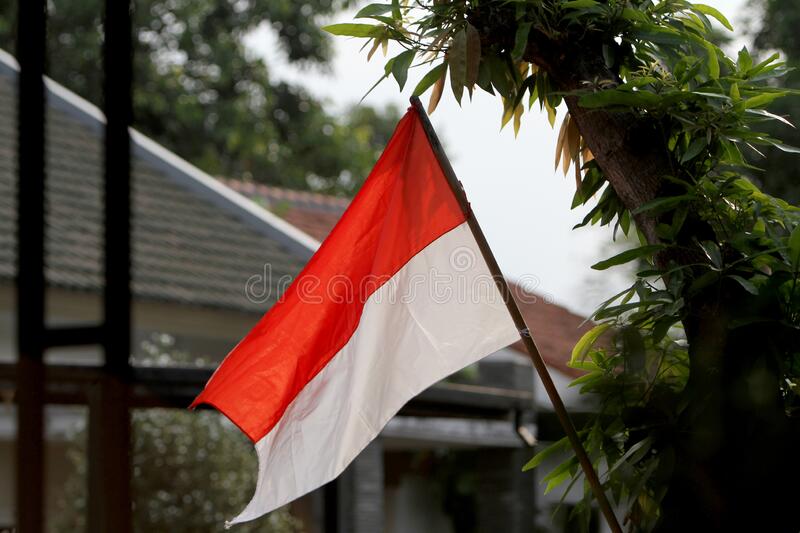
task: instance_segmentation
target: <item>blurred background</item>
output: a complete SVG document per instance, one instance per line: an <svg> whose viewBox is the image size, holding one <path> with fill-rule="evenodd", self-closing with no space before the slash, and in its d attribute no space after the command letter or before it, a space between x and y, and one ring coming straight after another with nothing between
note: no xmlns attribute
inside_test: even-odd
<svg viewBox="0 0 800 533"><path fill-rule="evenodd" d="M133 527L137 531L216 531L250 499L257 469L250 443L218 413L182 411L222 357L245 334L307 260L310 249L327 235L385 146L418 78L412 69L405 94L390 79L359 100L384 73L380 57L368 62L360 41L327 36L319 27L351 19L362 2L327 0L135 0L133 20L133 137L131 182L133 189L133 323L130 362L138 375L132 410ZM559 496L542 496L535 474L519 474L519 468L532 453L528 433L545 442L559 436L546 400L520 351L510 347L439 385L411 404L338 482L240 531L487 531L571 530L564 506L554 514ZM478 92L461 106L446 97L432 118L504 272L530 296L524 311L571 408L578 414L591 411L591 403L566 387L573 375L566 365L571 347L585 329L582 321L601 300L628 284L626 272L594 274L588 266L613 253L609 228L571 229L586 213L570 209L575 184L552 168L556 133L536 110L526 114L519 136L500 128L501 103ZM98 321L102 315L102 192L103 162L103 2L99 0L51 0L47 2L46 73L53 81L46 89L46 267L48 324L67 325ZM17 360L15 302L17 191L17 1L0 4L0 373L0 531L16 527L14 472L26 466L17 463L14 365ZM79 385L67 380L45 409L46 463L44 516L47 531L87 531L88 413ZM732 19L737 31L718 35L730 55L745 45L760 57L779 50L790 64L800 63L800 5L792 0L706 0ZM795 203L800 199L795 160L774 149L752 163L764 170L751 176L768 191ZM48 350L44 361L53 368L97 367L104 360L100 349L82 347ZM800 99L787 98L771 109L795 122L800 118ZM770 134L800 146L798 130L783 128ZM783 82L797 89L800 74L793 72Z"/></svg>

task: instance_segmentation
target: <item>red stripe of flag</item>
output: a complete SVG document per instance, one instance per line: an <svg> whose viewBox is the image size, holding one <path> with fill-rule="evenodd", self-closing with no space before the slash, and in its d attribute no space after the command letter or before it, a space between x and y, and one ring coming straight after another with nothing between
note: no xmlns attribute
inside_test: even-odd
<svg viewBox="0 0 800 533"><path fill-rule="evenodd" d="M358 325L364 304L371 294L430 243L465 221L465 217L451 191L427 139L416 111L412 107L401 121L382 156L336 227L285 294L226 358L192 405L209 404L225 414L255 443L274 427L298 393L322 370L350 339Z"/></svg>

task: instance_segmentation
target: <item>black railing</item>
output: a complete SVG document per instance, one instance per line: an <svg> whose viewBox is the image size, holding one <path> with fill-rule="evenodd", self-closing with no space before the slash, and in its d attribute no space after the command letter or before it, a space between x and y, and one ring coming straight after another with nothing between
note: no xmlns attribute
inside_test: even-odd
<svg viewBox="0 0 800 533"><path fill-rule="evenodd" d="M44 408L47 394L44 349L66 345L93 344L104 347L105 361L98 377L85 385L86 401L89 405L89 485L88 530L92 533L131 532L130 459L130 422L129 407L131 323L131 231L130 127L132 120L132 75L131 2L127 0L106 0L104 23L104 109L107 122L105 138L104 254L105 258L104 324L69 328L47 329L45 312L45 108L46 2L42 0L19 0L17 53L20 66L18 100L18 184L17 340L19 356L15 378L18 409L17 460L17 526L20 533L42 533L44 529Z"/></svg>
<svg viewBox="0 0 800 533"><path fill-rule="evenodd" d="M43 75L45 68L45 0L19 0L17 53L20 66L18 97L18 199L17 254L17 341L18 345L17 410L17 522L21 532L40 533L43 529L42 507L44 496L44 375L45 305L44 260L45 108Z"/></svg>

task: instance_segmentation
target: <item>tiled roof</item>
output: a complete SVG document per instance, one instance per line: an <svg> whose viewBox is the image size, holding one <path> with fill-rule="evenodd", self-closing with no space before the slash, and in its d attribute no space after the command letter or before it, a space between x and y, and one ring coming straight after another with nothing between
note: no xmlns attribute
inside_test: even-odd
<svg viewBox="0 0 800 533"><path fill-rule="evenodd" d="M248 197L253 201L271 211L313 237L321 241L326 238L349 204L349 199L303 191L299 191L233 179L222 179L224 183L234 190Z"/></svg>
<svg viewBox="0 0 800 533"><path fill-rule="evenodd" d="M237 201L252 204L229 190L236 198L228 198L212 189L220 185L208 176L209 185L185 174L201 172L169 153L175 161L164 159L164 148L151 149L152 142L135 133L132 180L133 192L133 289L136 298L168 301L197 306L261 313L269 307L272 299L256 303L245 297L245 286L250 276L263 275L268 264L273 280L298 273L311 251L299 254L291 239L291 227L287 236L280 227L272 227L246 208L235 208ZM46 278L50 285L69 289L99 291L102 285L101 229L102 130L80 107L91 105L80 101L73 107L53 104L60 101L49 82L47 111ZM16 225L16 69L6 61L0 67L0 278L12 279L15 273ZM235 207L227 208L218 206L223 200ZM272 295L276 293L277 285L272 284ZM264 211L252 205L251 211ZM267 234L281 237L272 240Z"/></svg>
<svg viewBox="0 0 800 533"><path fill-rule="evenodd" d="M529 292L511 281L511 287L526 321L547 364L570 376L578 376L580 372L567 366L573 347L583 334L594 325L577 315L537 294ZM282 217L322 241L333 227L349 203L347 199L306 192L291 190L232 179L224 179L225 184ZM519 342L511 346L527 358L524 346Z"/></svg>

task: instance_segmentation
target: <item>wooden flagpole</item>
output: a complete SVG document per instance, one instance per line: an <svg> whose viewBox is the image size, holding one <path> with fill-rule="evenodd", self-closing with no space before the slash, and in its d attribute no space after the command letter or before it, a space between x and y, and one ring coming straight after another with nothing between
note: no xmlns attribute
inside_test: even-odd
<svg viewBox="0 0 800 533"><path fill-rule="evenodd" d="M566 434L604 516L611 530L616 533L623 533L603 489L598 476L585 450L572 421L554 384L544 361L533 339L508 285L476 219L460 182L457 178L431 123L420 101L416 96L411 96L410 102L417 112L432 148L454 195L467 218L467 222L488 267L506 304L508 310L518 330L531 360L543 384L562 427Z"/></svg>

